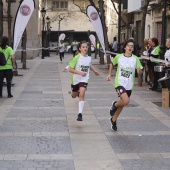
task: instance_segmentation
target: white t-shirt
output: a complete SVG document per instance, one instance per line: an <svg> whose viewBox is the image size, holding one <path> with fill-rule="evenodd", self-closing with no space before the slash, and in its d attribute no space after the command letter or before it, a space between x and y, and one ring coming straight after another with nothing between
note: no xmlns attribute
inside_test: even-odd
<svg viewBox="0 0 170 170"><path fill-rule="evenodd" d="M87 56L86 57L79 54L77 55L73 58L69 64L69 68L70 67L74 69L79 71L86 72L86 76L84 77L78 74L73 74L71 81L71 84L74 85L79 84L77 83L83 82L88 83L89 79L89 74L91 62L91 57Z"/></svg>
<svg viewBox="0 0 170 170"><path fill-rule="evenodd" d="M169 64L165 64L168 65L170 64L170 49L168 49L165 53L164 57L166 62L168 58L168 60Z"/></svg>
<svg viewBox="0 0 170 170"><path fill-rule="evenodd" d="M73 51L77 51L78 47L77 48L78 42L74 42L72 43L73 47Z"/></svg>
<svg viewBox="0 0 170 170"><path fill-rule="evenodd" d="M117 41L114 41L113 44L112 48L114 51L118 51L117 45L118 45Z"/></svg>
<svg viewBox="0 0 170 170"><path fill-rule="evenodd" d="M126 90L132 90L134 85L135 73L135 69L141 68L139 69L142 69L143 68L138 57L134 55L133 55L130 57L125 57L124 54L118 54L114 59L113 57L112 64L114 65L118 65L116 73L115 82L115 88L119 86L123 86Z"/></svg>
<svg viewBox="0 0 170 170"><path fill-rule="evenodd" d="M59 47L59 52L64 52L65 47L64 42L62 45L60 42Z"/></svg>

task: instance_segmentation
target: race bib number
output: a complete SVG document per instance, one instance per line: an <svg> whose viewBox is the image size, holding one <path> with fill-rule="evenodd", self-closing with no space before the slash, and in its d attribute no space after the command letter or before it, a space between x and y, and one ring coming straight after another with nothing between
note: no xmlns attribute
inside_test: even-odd
<svg viewBox="0 0 170 170"><path fill-rule="evenodd" d="M121 69L121 76L127 78L129 78L132 74L132 72L130 71L126 71L128 70Z"/></svg>
<svg viewBox="0 0 170 170"><path fill-rule="evenodd" d="M86 72L87 74L89 67L90 66L83 66L82 64L81 69L82 72Z"/></svg>

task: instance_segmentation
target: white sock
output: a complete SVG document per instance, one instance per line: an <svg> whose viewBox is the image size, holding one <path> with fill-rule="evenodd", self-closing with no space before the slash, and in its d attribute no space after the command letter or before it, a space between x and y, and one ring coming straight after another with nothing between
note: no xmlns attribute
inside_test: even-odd
<svg viewBox="0 0 170 170"><path fill-rule="evenodd" d="M84 108L84 101L79 101L79 113L82 113Z"/></svg>

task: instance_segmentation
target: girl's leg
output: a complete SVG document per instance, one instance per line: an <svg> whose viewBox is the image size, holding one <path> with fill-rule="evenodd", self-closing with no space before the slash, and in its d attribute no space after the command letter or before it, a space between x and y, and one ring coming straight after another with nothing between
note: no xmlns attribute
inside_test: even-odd
<svg viewBox="0 0 170 170"><path fill-rule="evenodd" d="M116 121L124 106L128 105L130 100L127 94L128 93L124 93L120 95L120 100L119 101L115 103L115 106L118 108L115 113L113 117L112 118L113 121L115 122Z"/></svg>
<svg viewBox="0 0 170 170"><path fill-rule="evenodd" d="M85 94L86 88L82 87L80 87L79 90L79 112L77 120L80 121L82 121L82 113L84 108L84 104L85 100L84 102L85 98Z"/></svg>
<svg viewBox="0 0 170 170"><path fill-rule="evenodd" d="M124 93L120 95L120 100L118 102L114 103L114 105L117 109L111 119L110 118L111 124L111 129L115 131L117 131L117 127L116 122L117 119L124 107L124 106L128 104L130 100L127 94L128 93Z"/></svg>

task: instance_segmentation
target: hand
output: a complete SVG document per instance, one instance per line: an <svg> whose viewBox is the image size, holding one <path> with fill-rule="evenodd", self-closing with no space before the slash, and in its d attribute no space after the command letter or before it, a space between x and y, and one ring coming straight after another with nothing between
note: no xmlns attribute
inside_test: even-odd
<svg viewBox="0 0 170 170"><path fill-rule="evenodd" d="M112 80L110 79L111 75L108 75L107 77L107 81L108 81Z"/></svg>
<svg viewBox="0 0 170 170"><path fill-rule="evenodd" d="M100 74L96 71L94 72L97 77L98 75Z"/></svg>
<svg viewBox="0 0 170 170"><path fill-rule="evenodd" d="M82 72L79 74L83 77L87 76L86 75L86 72Z"/></svg>

